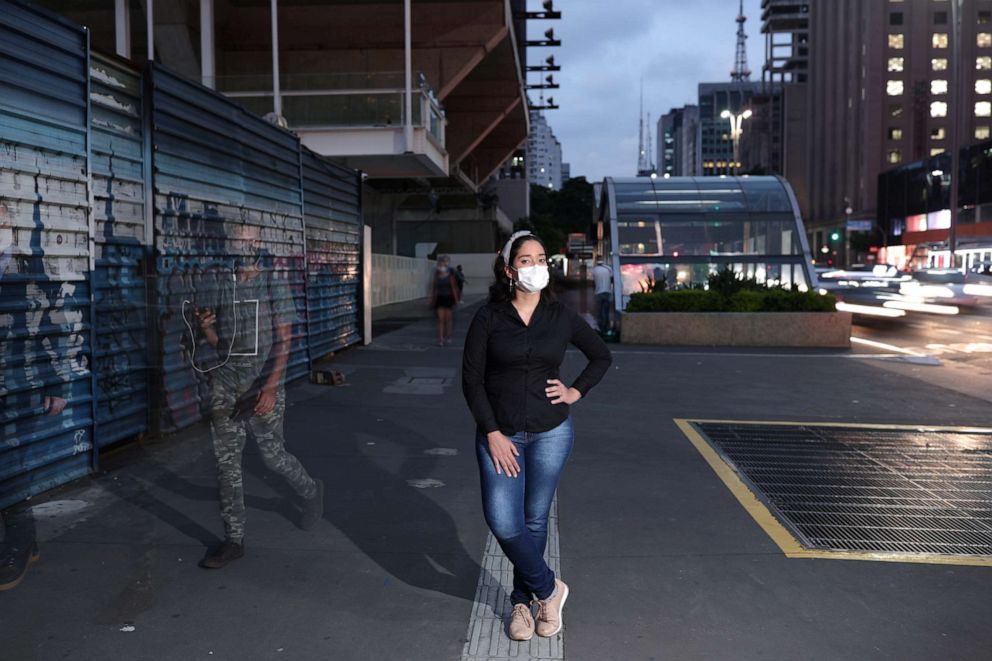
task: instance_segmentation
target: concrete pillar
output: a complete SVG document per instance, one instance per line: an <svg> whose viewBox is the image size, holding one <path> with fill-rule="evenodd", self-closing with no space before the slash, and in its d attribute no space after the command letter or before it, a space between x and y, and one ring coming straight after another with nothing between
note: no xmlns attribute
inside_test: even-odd
<svg viewBox="0 0 992 661"><path fill-rule="evenodd" d="M130 59L131 55L130 10L129 5L127 0L115 0L115 53L122 58Z"/></svg>
<svg viewBox="0 0 992 661"><path fill-rule="evenodd" d="M405 85L404 112L405 116L404 127L405 150L408 154L413 151L412 86L412 18L411 6L412 0L404 0L404 65Z"/></svg>
<svg viewBox="0 0 992 661"><path fill-rule="evenodd" d="M201 83L205 86L216 90L215 41L214 0L200 0L200 48L201 70Z"/></svg>
<svg viewBox="0 0 992 661"><path fill-rule="evenodd" d="M155 59L154 32L154 0L146 0L146 23L147 45L147 58L149 62L154 61Z"/></svg>
<svg viewBox="0 0 992 661"><path fill-rule="evenodd" d="M274 100L273 111L280 119L283 115L282 109L281 86L279 64L278 18L278 0L271 0L272 65L273 94Z"/></svg>

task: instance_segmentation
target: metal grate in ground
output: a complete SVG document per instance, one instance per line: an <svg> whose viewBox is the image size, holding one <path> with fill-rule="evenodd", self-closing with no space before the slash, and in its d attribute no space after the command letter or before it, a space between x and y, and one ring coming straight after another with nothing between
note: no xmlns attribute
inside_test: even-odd
<svg viewBox="0 0 992 661"><path fill-rule="evenodd" d="M547 661L564 659L564 629L554 638L542 638L536 635L528 642L511 641L506 634L506 622L512 609L509 596L512 591L512 566L502 552L494 537L489 534L479 582L461 661L502 661L511 659L521 661ZM551 569L560 577L561 571L556 497L553 502L549 520L549 537L545 557ZM565 618L567 628L567 608Z"/></svg>
<svg viewBox="0 0 992 661"><path fill-rule="evenodd" d="M697 421L691 424L806 549L875 553L992 556L992 430L960 430L800 424L795 425Z"/></svg>

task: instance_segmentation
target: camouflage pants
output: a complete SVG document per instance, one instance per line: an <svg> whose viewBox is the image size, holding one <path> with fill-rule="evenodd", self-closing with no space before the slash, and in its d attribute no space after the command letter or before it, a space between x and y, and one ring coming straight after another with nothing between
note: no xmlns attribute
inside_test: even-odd
<svg viewBox="0 0 992 661"><path fill-rule="evenodd" d="M211 425L214 452L217 461L221 514L227 539L240 543L245 535L246 514L244 495L242 463L247 431L251 434L258 446L262 460L267 467L285 478L298 495L308 499L317 493L317 485L294 455L284 448L283 419L285 408L285 392L282 386L278 387L276 406L268 415L255 415L244 421L231 421L230 415L238 397L250 387L257 372L251 369L227 366L218 370L213 380Z"/></svg>

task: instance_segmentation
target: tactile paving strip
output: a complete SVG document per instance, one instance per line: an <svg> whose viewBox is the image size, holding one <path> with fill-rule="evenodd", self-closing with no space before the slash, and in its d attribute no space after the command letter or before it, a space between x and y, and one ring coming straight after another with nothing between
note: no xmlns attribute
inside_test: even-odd
<svg viewBox="0 0 992 661"><path fill-rule="evenodd" d="M512 590L512 566L501 550L494 537L490 534L486 546L481 573L461 661L501 661L509 659L523 661L564 660L564 628L556 637L542 638L536 635L528 642L511 641L506 634L506 623L512 608L509 597ZM561 574L557 508L557 496L553 502L549 520L549 538L545 556L547 563L557 576ZM567 603L564 620L567 628Z"/></svg>
<svg viewBox="0 0 992 661"><path fill-rule="evenodd" d="M700 433L805 548L860 552L992 556L992 430L947 430L816 425L779 425L713 422L693 422Z"/></svg>

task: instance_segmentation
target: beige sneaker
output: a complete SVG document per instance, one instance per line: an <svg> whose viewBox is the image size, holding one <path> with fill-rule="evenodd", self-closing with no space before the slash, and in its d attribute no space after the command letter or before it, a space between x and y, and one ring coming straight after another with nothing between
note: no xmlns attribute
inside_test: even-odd
<svg viewBox="0 0 992 661"><path fill-rule="evenodd" d="M517 604L513 607L509 627L509 636L512 640L519 641L526 641L531 639L535 630L535 622L532 615L530 607L526 604Z"/></svg>
<svg viewBox="0 0 992 661"><path fill-rule="evenodd" d="M540 637L552 637L559 633L563 625L562 610L569 593L569 588L563 581L556 579L556 586L555 591L547 600L534 600L538 607L536 632Z"/></svg>

